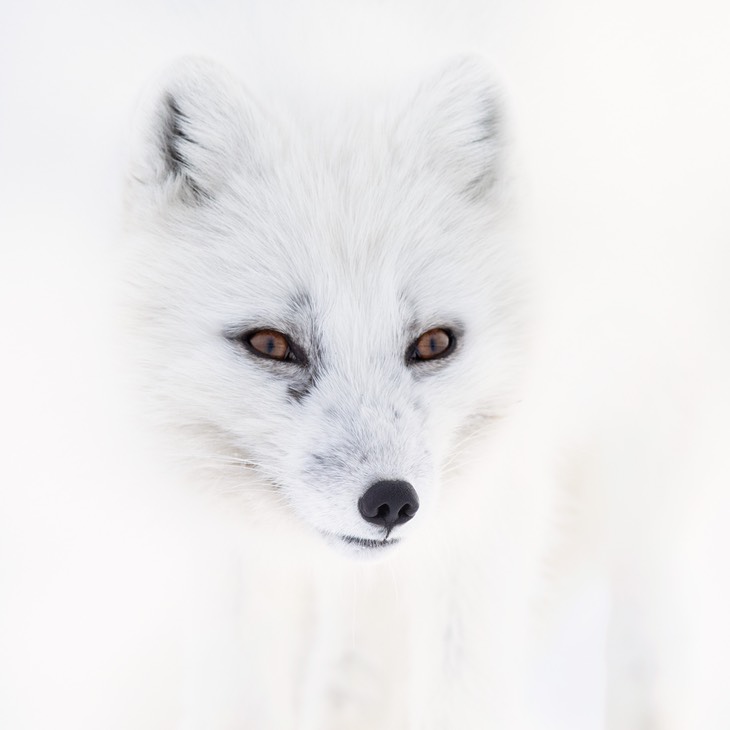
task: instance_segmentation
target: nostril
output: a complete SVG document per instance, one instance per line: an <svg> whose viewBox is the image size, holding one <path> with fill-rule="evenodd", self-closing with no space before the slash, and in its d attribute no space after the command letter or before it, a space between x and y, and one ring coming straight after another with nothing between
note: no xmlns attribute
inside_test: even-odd
<svg viewBox="0 0 730 730"><path fill-rule="evenodd" d="M412 486L407 482L400 480L382 480L371 485L358 501L358 507L362 516L366 521L389 528L406 522L414 516L419 506L417 494Z"/></svg>

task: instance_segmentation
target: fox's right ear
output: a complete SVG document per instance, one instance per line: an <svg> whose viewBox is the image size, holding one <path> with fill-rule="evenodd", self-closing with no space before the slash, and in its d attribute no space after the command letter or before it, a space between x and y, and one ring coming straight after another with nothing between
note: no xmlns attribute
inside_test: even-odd
<svg viewBox="0 0 730 730"><path fill-rule="evenodd" d="M137 148L133 154L132 182L152 188L167 199L177 198L187 203L199 203L215 197L217 191L238 172L244 171L254 178L260 175L264 166L261 142L269 127L264 114L257 104L226 70L213 62L198 58L183 58L169 69L144 105L138 121Z"/></svg>
<svg viewBox="0 0 730 730"><path fill-rule="evenodd" d="M413 151L423 165L439 172L440 176L451 181L455 189L470 199L479 200L496 190L496 183L502 176L501 166L504 147L504 135L499 91L480 57L467 55L452 59L422 84L403 117L407 123L404 127L410 139L421 140L421 147Z"/></svg>

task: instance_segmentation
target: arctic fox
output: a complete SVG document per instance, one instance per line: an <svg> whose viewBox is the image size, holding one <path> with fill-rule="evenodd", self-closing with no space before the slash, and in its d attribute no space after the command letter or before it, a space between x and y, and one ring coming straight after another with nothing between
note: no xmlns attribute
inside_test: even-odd
<svg viewBox="0 0 730 730"><path fill-rule="evenodd" d="M154 91L143 115L128 188L129 231L136 250L137 300L157 412L181 440L179 455L201 479L241 498L248 545L248 591L243 602L245 659L236 728L502 728L519 726L521 644L542 520L531 520L528 494L514 494L508 480L490 476L482 456L500 435L494 425L510 412L519 378L523 312L512 231L499 94L478 58L464 57L370 105L333 113L317 127L274 114L225 71L207 60L180 61ZM513 534L506 525L519 512L520 529Z"/></svg>

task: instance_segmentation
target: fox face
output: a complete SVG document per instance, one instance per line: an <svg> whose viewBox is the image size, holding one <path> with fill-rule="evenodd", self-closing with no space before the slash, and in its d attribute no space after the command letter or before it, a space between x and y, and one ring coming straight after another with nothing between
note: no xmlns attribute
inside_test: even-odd
<svg viewBox="0 0 730 730"><path fill-rule="evenodd" d="M202 464L223 465L235 491L251 490L251 502L265 502L351 556L380 555L449 509L443 475L457 463L460 444L503 409L514 377L515 289L508 239L500 222L500 135L495 93L478 61L461 58L409 92L369 107L334 115L316 129L273 117L227 73L209 62L186 59L169 72L143 114L129 185L129 228L135 251L136 305L157 405L167 422L189 438L187 447Z"/></svg>

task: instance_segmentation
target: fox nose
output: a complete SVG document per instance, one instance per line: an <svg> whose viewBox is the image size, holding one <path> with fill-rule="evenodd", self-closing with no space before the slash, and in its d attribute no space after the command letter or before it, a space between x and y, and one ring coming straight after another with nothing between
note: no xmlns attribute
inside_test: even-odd
<svg viewBox="0 0 730 730"><path fill-rule="evenodd" d="M419 508L418 495L410 483L400 480L383 480L372 484L362 496L357 505L363 518L367 521L390 529L395 526L405 523L413 517Z"/></svg>

